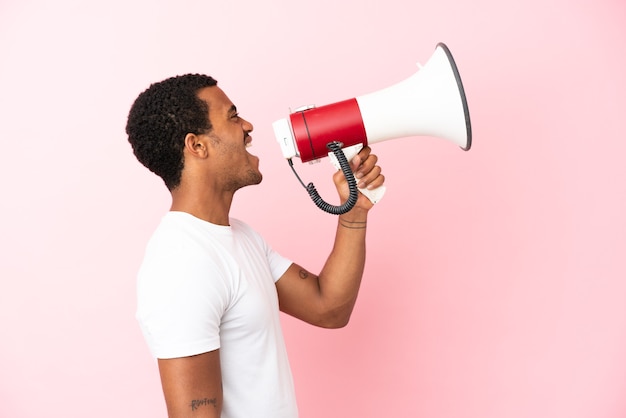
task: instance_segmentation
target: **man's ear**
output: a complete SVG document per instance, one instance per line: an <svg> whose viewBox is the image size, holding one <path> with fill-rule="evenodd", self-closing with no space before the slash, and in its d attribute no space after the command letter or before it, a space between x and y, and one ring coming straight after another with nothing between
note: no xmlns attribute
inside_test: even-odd
<svg viewBox="0 0 626 418"><path fill-rule="evenodd" d="M198 158L204 158L208 157L208 150L207 143L206 139L202 136L197 135L193 133L188 133L185 138L185 151Z"/></svg>

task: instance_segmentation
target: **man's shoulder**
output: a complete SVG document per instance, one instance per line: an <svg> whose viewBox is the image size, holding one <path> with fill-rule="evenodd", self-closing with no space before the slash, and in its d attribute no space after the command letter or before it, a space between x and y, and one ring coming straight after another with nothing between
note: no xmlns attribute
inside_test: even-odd
<svg viewBox="0 0 626 418"><path fill-rule="evenodd" d="M252 232L256 234L257 233L254 229L254 228L244 221L240 219L236 218L229 218L230 225L234 232Z"/></svg>
<svg viewBox="0 0 626 418"><path fill-rule="evenodd" d="M253 227L247 223L241 220L234 218L230 218L230 223L233 235L241 237L245 237L250 240L252 240L260 244L265 245L266 242L264 237Z"/></svg>
<svg viewBox="0 0 626 418"><path fill-rule="evenodd" d="M181 243L181 242L189 239L191 230L183 219L168 213L161 220L153 232L148 242L148 248L164 246L167 247L175 247Z"/></svg>

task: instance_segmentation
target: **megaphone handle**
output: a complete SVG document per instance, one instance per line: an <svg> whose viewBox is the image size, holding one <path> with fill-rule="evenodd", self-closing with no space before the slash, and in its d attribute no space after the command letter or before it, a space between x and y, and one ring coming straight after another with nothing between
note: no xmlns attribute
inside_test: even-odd
<svg viewBox="0 0 626 418"><path fill-rule="evenodd" d="M358 191L365 195L371 202L375 204L379 202L382 198L386 190L386 186L384 185L374 189L358 189ZM363 144L357 144L341 149L349 162L360 152L363 147ZM329 152L328 155L332 164L334 165L337 170L342 169L337 158L333 152ZM354 174L351 175L354 177Z"/></svg>

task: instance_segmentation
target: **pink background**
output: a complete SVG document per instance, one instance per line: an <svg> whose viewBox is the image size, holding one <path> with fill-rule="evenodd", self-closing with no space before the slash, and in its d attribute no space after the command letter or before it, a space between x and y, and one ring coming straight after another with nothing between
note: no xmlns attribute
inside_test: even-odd
<svg viewBox="0 0 626 418"><path fill-rule="evenodd" d="M367 267L360 298L350 326L338 331L321 330L283 318L303 418L329 417L526 418L530 417L617 418L626 416L626 34L626 3L620 0L415 1L393 0L238 1L1 1L0 10L0 171L3 182L0 216L0 416L10 418L53 417L165 417L157 370L135 322L135 276L147 238L170 203L161 181L135 162L123 131L127 112L136 95L154 81L189 71L213 74L244 116L255 124L253 152L261 157L264 183L239 192L232 213L260 230L275 248L314 271L320 268L329 250L336 220L315 208L282 159L270 124L301 104L325 104L375 91L411 76L441 40L452 49L466 87L474 131L474 147L467 154L442 139L414 138L385 142L374 147L387 178L388 194L370 215ZM306 180L314 180L323 193L330 189L330 163L297 166Z"/></svg>

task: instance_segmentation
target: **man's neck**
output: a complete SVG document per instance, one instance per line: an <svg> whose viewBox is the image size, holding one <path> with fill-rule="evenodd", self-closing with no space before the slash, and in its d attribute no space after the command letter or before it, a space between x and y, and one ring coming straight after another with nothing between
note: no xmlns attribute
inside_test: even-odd
<svg viewBox="0 0 626 418"><path fill-rule="evenodd" d="M218 225L229 225L229 213L234 193L232 192L218 194L209 189L196 190L182 185L171 191L172 199L171 211L176 211L185 212L205 221Z"/></svg>

